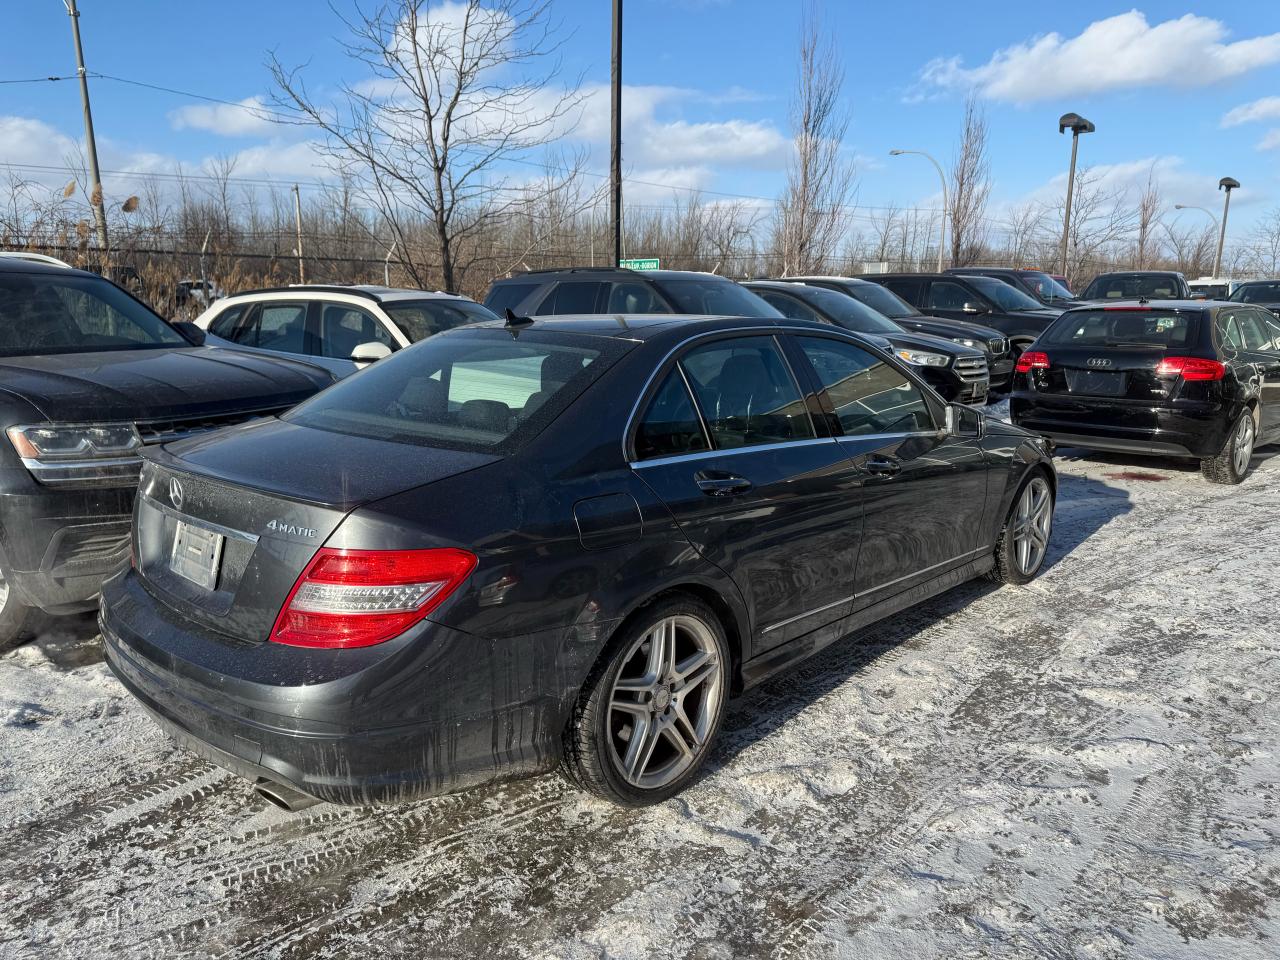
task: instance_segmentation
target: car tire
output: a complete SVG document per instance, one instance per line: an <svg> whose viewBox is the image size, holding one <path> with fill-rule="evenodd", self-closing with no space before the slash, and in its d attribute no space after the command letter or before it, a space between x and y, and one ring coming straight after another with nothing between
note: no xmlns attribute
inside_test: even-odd
<svg viewBox="0 0 1280 960"><path fill-rule="evenodd" d="M713 611L702 601L680 593L662 598L641 609L614 637L586 680L564 735L563 771L575 785L622 806L638 807L660 802L683 790L697 776L713 746L726 709L732 660L722 625Z"/></svg>
<svg viewBox="0 0 1280 960"><path fill-rule="evenodd" d="M1223 449L1216 457L1201 459L1201 471L1204 478L1213 483L1232 485L1240 484L1247 476L1257 436L1256 423L1253 412L1246 408L1233 426Z"/></svg>
<svg viewBox="0 0 1280 960"><path fill-rule="evenodd" d="M1043 566L1052 532L1055 501L1053 489L1045 474L1037 470L1024 484L1015 496L996 545L994 555L995 564L988 575L989 579L1002 584L1024 585L1035 578Z"/></svg>
<svg viewBox="0 0 1280 960"><path fill-rule="evenodd" d="M15 590L9 582L2 565L0 565L0 653L6 652L35 637L43 618L42 611L21 603Z"/></svg>

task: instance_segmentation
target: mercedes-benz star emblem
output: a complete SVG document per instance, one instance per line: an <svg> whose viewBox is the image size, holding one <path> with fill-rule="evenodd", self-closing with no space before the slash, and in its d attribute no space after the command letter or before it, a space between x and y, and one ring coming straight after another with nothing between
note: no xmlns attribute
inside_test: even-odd
<svg viewBox="0 0 1280 960"><path fill-rule="evenodd" d="M169 483L169 494L172 505L175 509L182 509L184 498L184 491L180 482L175 478L170 478Z"/></svg>

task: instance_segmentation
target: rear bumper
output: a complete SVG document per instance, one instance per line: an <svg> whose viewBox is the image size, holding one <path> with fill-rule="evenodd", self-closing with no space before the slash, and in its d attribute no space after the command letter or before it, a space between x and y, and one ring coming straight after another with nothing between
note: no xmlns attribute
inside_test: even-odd
<svg viewBox="0 0 1280 960"><path fill-rule="evenodd" d="M1182 404L1176 407L1154 407L1092 399L1052 399L1034 391L1018 390L1010 398L1011 419L1016 425L1051 439L1059 446L1074 446L1100 450L1137 454L1204 458L1219 455L1229 437L1231 422L1230 413L1223 405L1208 403Z"/></svg>
<svg viewBox="0 0 1280 960"><path fill-rule="evenodd" d="M132 487L71 490L40 487L34 483L0 494L0 534L8 579L23 603L56 614L76 612L94 608L104 580L127 566L131 515L135 491Z"/></svg>
<svg viewBox="0 0 1280 960"><path fill-rule="evenodd" d="M319 651L215 639L182 632L131 572L107 584L100 623L108 663L113 672L167 732L201 756L246 778L269 778L326 801L351 804L385 803L455 791L497 778L548 770L557 763L564 710L558 697L529 695L517 702L505 701L503 689L530 691L508 676L504 685L494 683L493 644L433 623L378 647L344 651ZM526 637L502 642L522 645Z"/></svg>
<svg viewBox="0 0 1280 960"><path fill-rule="evenodd" d="M1014 366L1014 361L1007 353L1004 358L989 363L990 390L1002 392L1007 390L1011 384Z"/></svg>

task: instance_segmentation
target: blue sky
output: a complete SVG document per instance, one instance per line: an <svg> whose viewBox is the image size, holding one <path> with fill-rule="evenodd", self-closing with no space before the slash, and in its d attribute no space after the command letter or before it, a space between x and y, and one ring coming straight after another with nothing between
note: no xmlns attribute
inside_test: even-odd
<svg viewBox="0 0 1280 960"><path fill-rule="evenodd" d="M891 147L928 150L946 164L954 149L965 91L981 93L992 127L993 212L1005 204L1055 196L1064 179L1070 141L1055 129L1058 115L1072 109L1095 121L1099 131L1081 140L1081 163L1096 165L1116 184L1137 183L1154 162L1167 201L1221 208L1217 179L1232 175L1244 185L1232 198L1231 235L1244 236L1252 220L1280 203L1280 8L1276 0L1120 3L934 2L855 3L826 0L826 20L843 58L851 122L845 148L857 160L860 204L936 205L936 173L921 157L888 158ZM734 194L773 196L784 178L787 100L793 81L800 5L798 0L626 0L627 168L634 179ZM313 88L358 78L334 39L341 27L324 2L224 0L217 4L81 0L81 20L89 70L234 101L270 93L266 54L273 49L284 63L310 63L305 74ZM210 157L236 155L239 176L290 181L318 175L299 133L253 122L244 112L108 80L95 80L92 92L103 168L137 170L196 169ZM83 131L75 83L0 84L0 163L58 165ZM69 23L60 0L9 3L0 44L0 81L74 73ZM609 0L557 0L555 10L569 32L564 65L595 91L608 82ZM607 102L598 95L578 134L599 170L606 163ZM670 204L672 190L634 183L627 196L634 203ZM128 181L107 179L109 192L122 192Z"/></svg>

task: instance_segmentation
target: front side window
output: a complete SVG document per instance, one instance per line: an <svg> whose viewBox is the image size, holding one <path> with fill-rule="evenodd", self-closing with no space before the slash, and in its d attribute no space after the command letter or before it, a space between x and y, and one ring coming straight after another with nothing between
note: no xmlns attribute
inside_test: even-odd
<svg viewBox="0 0 1280 960"><path fill-rule="evenodd" d="M1280 303L1280 283L1248 283L1240 286L1230 295L1229 299L1236 302L1262 304Z"/></svg>
<svg viewBox="0 0 1280 960"><path fill-rule="evenodd" d="M419 301L401 301L383 304L383 309L412 344L441 332L470 323L495 320L497 316L487 308L468 300L436 299Z"/></svg>
<svg viewBox="0 0 1280 960"><path fill-rule="evenodd" d="M245 305L234 305L223 310L209 325L209 332L224 339L232 340L235 328L245 310Z"/></svg>
<svg viewBox="0 0 1280 960"><path fill-rule="evenodd" d="M160 317L107 281L92 277L13 273L0 273L0 356L26 356L59 353L110 351L152 348L191 347L190 343Z"/></svg>
<svg viewBox="0 0 1280 960"><path fill-rule="evenodd" d="M338 359L350 359L353 352L360 345L371 342L379 342L394 350L398 345L384 325L368 312L348 304L338 303L325 303L321 305L320 328L321 356Z"/></svg>
<svg viewBox="0 0 1280 960"><path fill-rule="evenodd" d="M500 329L463 328L436 336L372 365L356 377L347 378L286 414L284 420L312 428L405 443L476 451L515 452L583 392L630 346L617 341L585 338L539 331L524 331L517 339Z"/></svg>
<svg viewBox="0 0 1280 960"><path fill-rule="evenodd" d="M973 277L969 279L974 289L993 302L1002 310L1040 310L1042 305L1028 294L1002 281L987 277Z"/></svg>
<svg viewBox="0 0 1280 960"><path fill-rule="evenodd" d="M936 425L923 394L906 376L891 365L855 345L827 338L797 337L797 342L814 368L835 409L843 434L847 436L905 433L936 430Z"/></svg>
<svg viewBox="0 0 1280 960"><path fill-rule="evenodd" d="M692 349L681 361L717 450L813 438L815 432L804 401L775 340L768 335L715 341Z"/></svg>
<svg viewBox="0 0 1280 960"><path fill-rule="evenodd" d="M680 371L673 368L655 394L637 429L635 443L637 457L641 460L705 451L711 449Z"/></svg>
<svg viewBox="0 0 1280 960"><path fill-rule="evenodd" d="M926 309L954 311L961 311L966 303L973 302L975 298L966 287L952 281L935 281L930 286Z"/></svg>
<svg viewBox="0 0 1280 960"><path fill-rule="evenodd" d="M490 290L485 300L485 307L497 315L503 315L507 309L515 310L528 296L536 290L539 284L535 282L528 283L504 283L494 285Z"/></svg>

